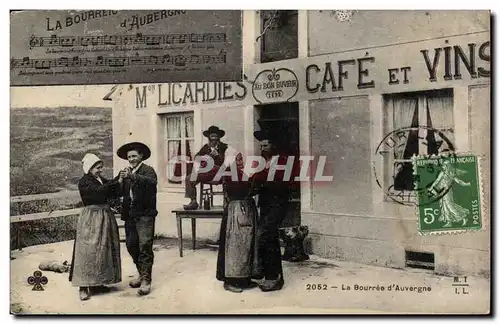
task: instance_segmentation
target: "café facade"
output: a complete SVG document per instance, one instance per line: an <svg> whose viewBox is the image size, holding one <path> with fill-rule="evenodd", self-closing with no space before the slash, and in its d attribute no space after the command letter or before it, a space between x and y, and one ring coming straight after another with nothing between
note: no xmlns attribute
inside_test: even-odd
<svg viewBox="0 0 500 324"><path fill-rule="evenodd" d="M176 155L193 155L206 141L201 132L215 124L227 132L221 140L245 155L258 154L258 145L253 136L253 131L264 128L277 128L282 131L284 148L293 154L314 157L312 169L320 156L325 156L324 173L332 177L331 181L302 181L292 200L296 213L292 212L287 225L306 225L309 229L307 240L308 252L326 258L397 268L423 264L442 274L490 275L489 191L490 163L490 14L486 11L367 11L351 12L348 20L340 20L333 11L298 11L295 22L297 31L297 58L261 63L262 20L258 11L244 11L242 35L244 78L239 82L218 82L135 84L120 86L113 97L113 140L114 150L127 141L142 141L152 148L152 157L146 162L154 167L159 177L157 235L177 237L175 218L171 212L186 203L183 183L168 180L167 162ZM484 231L449 235L419 235L416 208L412 204L415 198L408 172L412 154L437 154L444 150L473 153L483 157L482 169L485 207ZM409 135L387 155L378 154L377 150L389 133L406 127L417 128L414 142ZM217 241L220 222L216 220L198 221L197 237ZM115 157L115 171L126 165ZM430 128L440 131L431 140L428 132ZM186 221L186 237L192 232Z"/></svg>

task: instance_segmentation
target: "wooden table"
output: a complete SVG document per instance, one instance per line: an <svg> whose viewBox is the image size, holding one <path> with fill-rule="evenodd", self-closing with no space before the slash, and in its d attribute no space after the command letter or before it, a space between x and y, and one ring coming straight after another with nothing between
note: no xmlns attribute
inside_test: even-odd
<svg viewBox="0 0 500 324"><path fill-rule="evenodd" d="M193 210L189 210L179 209L171 211L176 214L177 227L179 244L179 249L180 257L183 257L183 251L182 228L182 218L190 218L192 225L192 244L193 250L195 250L196 238L196 219L200 218L211 219L222 219L223 215L223 208L215 208L208 210L201 209Z"/></svg>

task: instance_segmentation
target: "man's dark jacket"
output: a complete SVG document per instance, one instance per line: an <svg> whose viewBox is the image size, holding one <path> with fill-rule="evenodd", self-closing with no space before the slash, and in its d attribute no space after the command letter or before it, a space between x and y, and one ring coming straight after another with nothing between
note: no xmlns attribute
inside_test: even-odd
<svg viewBox="0 0 500 324"><path fill-rule="evenodd" d="M219 156L215 158L214 159L214 165L216 166L220 166L223 164L225 157L225 153L228 147L228 145L222 142L220 142L217 150L219 154ZM211 151L211 148L209 144L206 144L202 146L202 147L199 151L199 152L195 154L195 157L209 155Z"/></svg>
<svg viewBox="0 0 500 324"><path fill-rule="evenodd" d="M148 216L155 217L158 213L156 208L157 194L157 177L156 173L152 167L143 163L142 163L138 170L133 174L132 174L130 178L124 179L123 188L122 220L126 220L130 218L141 216ZM131 202L130 191L131 187L134 199Z"/></svg>

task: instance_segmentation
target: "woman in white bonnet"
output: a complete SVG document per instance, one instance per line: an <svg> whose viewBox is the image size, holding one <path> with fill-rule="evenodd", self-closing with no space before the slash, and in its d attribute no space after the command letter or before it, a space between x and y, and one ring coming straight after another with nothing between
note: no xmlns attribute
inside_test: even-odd
<svg viewBox="0 0 500 324"><path fill-rule="evenodd" d="M94 154L87 153L82 160L84 174L77 184L84 206L78 220L69 279L73 286L80 287L79 296L81 300L88 300L91 295L91 290L106 289L105 285L121 282L121 268L119 235L117 223L114 214L110 208L109 201L120 196L124 175L122 171L114 180L108 180L102 177L103 161Z"/></svg>

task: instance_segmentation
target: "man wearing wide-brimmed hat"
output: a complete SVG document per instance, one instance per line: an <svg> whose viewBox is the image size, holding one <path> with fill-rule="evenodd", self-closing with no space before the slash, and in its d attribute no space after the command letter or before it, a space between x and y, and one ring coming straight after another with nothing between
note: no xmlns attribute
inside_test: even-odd
<svg viewBox="0 0 500 324"><path fill-rule="evenodd" d="M254 137L260 142L261 154L264 158L266 162L266 168L251 177L258 185L260 216L257 234L258 240L258 254L261 259L265 280L259 283L259 286L262 291L267 291L280 290L284 285L279 237L279 228L283 219L286 215L290 197L290 183L284 179L284 170L277 170L273 179L269 180L268 176L270 169L270 163L273 156L278 156L277 165L287 165L287 157L279 154L276 148L276 142L279 136L273 132L261 130L254 132Z"/></svg>
<svg viewBox="0 0 500 324"><path fill-rule="evenodd" d="M155 223L155 218L158 213L156 208L157 192L157 175L153 168L142 162L151 156L151 152L147 145L139 142L132 142L124 145L118 149L117 154L119 157L129 162L130 166L124 170L125 176L123 187L123 195L122 218L125 222L126 242L126 247L134 262L139 273L138 277L129 283L132 288L139 288L138 293L141 295L148 295L151 289L152 271L154 257L153 248L153 243Z"/></svg>
<svg viewBox="0 0 500 324"><path fill-rule="evenodd" d="M198 174L196 179L191 180L191 173L188 172L185 183L185 197L190 199L190 203L183 206L185 210L191 210L198 209L196 185L200 182L208 182L212 180L217 173L220 166L224 163L225 155L228 145L219 140L225 135L225 131L216 126L212 125L207 130L203 131L203 135L208 138L209 142L203 146L195 156L207 156L212 158L215 166L210 170L206 172Z"/></svg>

